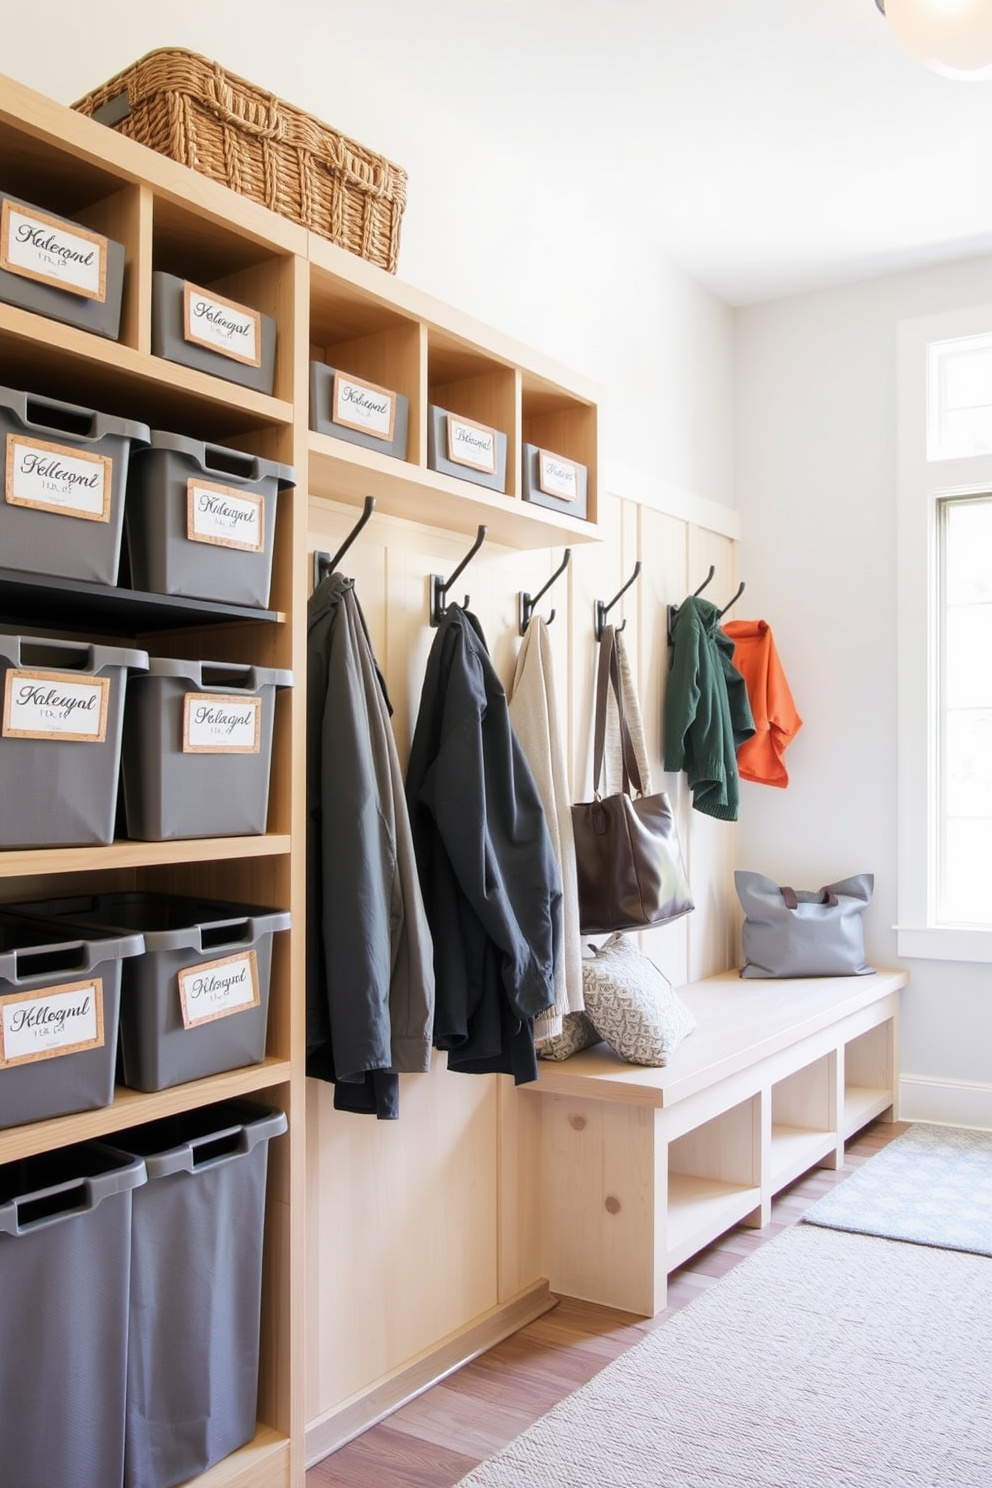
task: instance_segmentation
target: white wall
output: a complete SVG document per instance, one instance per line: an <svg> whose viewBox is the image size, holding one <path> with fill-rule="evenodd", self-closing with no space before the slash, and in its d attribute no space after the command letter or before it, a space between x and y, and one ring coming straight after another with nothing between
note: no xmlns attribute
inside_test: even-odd
<svg viewBox="0 0 992 1488"><path fill-rule="evenodd" d="M897 853L896 540L896 325L901 320L986 303L992 260L984 256L948 267L896 275L742 310L736 314L737 487L743 534L739 569L749 588L741 613L762 614L771 624L805 726L787 754L792 783L785 792L744 784L741 817L741 865L808 888L860 870L876 873L875 899L865 919L870 955L879 965L898 965L895 941ZM902 1029L903 1117L992 1124L992 1001L988 966L918 960L911 962Z"/></svg>
<svg viewBox="0 0 992 1488"><path fill-rule="evenodd" d="M0 71L59 101L71 103L153 48L176 45L218 60L231 71L298 105L407 169L410 180L399 262L400 277L604 383L604 457L732 506L732 317L729 309L643 245L634 204L617 201L601 180L580 192L559 190L552 160L561 149L550 108L547 140L519 141L511 130L514 93L539 66L540 56L521 57L521 72L510 72L486 37L486 8L445 0L379 0L373 9L341 0L171 0L165 8L123 0L51 0L42 7L8 7ZM452 58L461 55L462 77L451 81ZM532 48L553 47L553 38L532 37Z"/></svg>

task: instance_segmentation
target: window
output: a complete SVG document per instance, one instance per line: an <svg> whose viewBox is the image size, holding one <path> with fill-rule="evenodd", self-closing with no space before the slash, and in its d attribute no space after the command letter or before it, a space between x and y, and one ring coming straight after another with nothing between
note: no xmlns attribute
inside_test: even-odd
<svg viewBox="0 0 992 1488"><path fill-rule="evenodd" d="M900 326L899 395L899 954L992 962L992 307Z"/></svg>

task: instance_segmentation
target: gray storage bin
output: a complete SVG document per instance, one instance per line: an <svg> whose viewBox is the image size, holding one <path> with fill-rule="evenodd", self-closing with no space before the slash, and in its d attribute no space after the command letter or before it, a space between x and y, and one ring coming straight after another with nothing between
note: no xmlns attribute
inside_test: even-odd
<svg viewBox="0 0 992 1488"><path fill-rule="evenodd" d="M113 1102L123 961L140 956L144 946L142 935L91 928L71 929L22 917L13 905L0 909L0 1129L109 1105Z"/></svg>
<svg viewBox="0 0 992 1488"><path fill-rule="evenodd" d="M557 457L547 451L542 451L553 460L560 459L562 463L574 469L576 495L561 495L542 489L541 476L541 461L542 447L524 442L522 461L522 500L583 519L587 518L587 466L566 457Z"/></svg>
<svg viewBox="0 0 992 1488"><path fill-rule="evenodd" d="M121 994L119 1082L147 1093L261 1061L265 1058L273 934L291 927L289 912L254 906L152 893L123 892L59 898L17 905L18 913L40 917L61 926L64 934L98 930L141 934L145 953L125 963ZM223 984L230 975L237 978L233 996L223 996ZM206 985L196 985L201 973Z"/></svg>
<svg viewBox="0 0 992 1488"><path fill-rule="evenodd" d="M465 479L502 493L506 490L507 435L496 429L495 471L490 473L450 459L448 455L448 423L449 411L431 403L428 410L428 468L461 479ZM480 421L465 419L470 423Z"/></svg>
<svg viewBox="0 0 992 1488"><path fill-rule="evenodd" d="M276 688L292 686L291 671L212 662L151 658L147 673L129 689L122 754L122 771L128 836L149 841L265 833L267 824L269 784Z"/></svg>
<svg viewBox="0 0 992 1488"><path fill-rule="evenodd" d="M64 277L53 264L22 265L18 268L0 267L0 300L57 321L73 325L115 341L119 336L125 257L124 245L98 234L103 239L104 270L101 296L99 282L82 292L68 283L61 285L46 281ZM80 234L92 235L92 230L0 190L0 217L24 212L32 219L40 219L41 230L48 226L63 248L73 251L85 251L85 243L80 244ZM65 255L58 255L54 263L65 262ZM40 271L43 277L34 277Z"/></svg>
<svg viewBox="0 0 992 1488"><path fill-rule="evenodd" d="M123 521L125 484L131 448L148 443L148 425L107 415L79 406L0 386L0 448L4 465L4 500L0 501L0 552L3 568L113 585L117 583Z"/></svg>
<svg viewBox="0 0 992 1488"><path fill-rule="evenodd" d="M3 699L0 732L0 848L110 844L114 836L127 673L146 669L149 656L143 651L26 636L0 634L0 695ZM42 699L54 691L53 705L74 722L73 705L82 717L91 703L93 720L71 730L88 737L61 736L51 719L28 702L43 687ZM102 740L95 709L104 706Z"/></svg>
<svg viewBox="0 0 992 1488"><path fill-rule="evenodd" d="M152 351L155 355L268 394L273 392L277 325L273 317L254 311L260 319L255 350L259 364L254 365L188 339L185 332L185 291L188 280L156 270L152 275ZM203 292L209 295L213 293L204 287ZM218 300L225 301L227 297L218 295Z"/></svg>
<svg viewBox="0 0 992 1488"><path fill-rule="evenodd" d="M365 430L337 422L333 419L335 378L339 375L336 369L313 360L310 364L310 426L313 430L401 459L406 459L408 442L409 399L401 393L392 392L390 396L395 400L392 437L379 437Z"/></svg>
<svg viewBox="0 0 992 1488"><path fill-rule="evenodd" d="M269 1140L288 1129L284 1113L240 1100L157 1121L113 1137L120 1149L145 1161L149 1181L135 1196L131 1254L130 1328L128 1342L124 1488L169 1488L202 1472L252 1439L256 1425L265 1197Z"/></svg>
<svg viewBox="0 0 992 1488"><path fill-rule="evenodd" d="M3 1482L11 1488L114 1488L122 1482L133 1191L146 1181L143 1160L94 1142L0 1166L0 1390L0 1420L3 1424Z"/></svg>
<svg viewBox="0 0 992 1488"><path fill-rule="evenodd" d="M132 459L125 511L125 526L132 584L136 589L265 608L269 602L278 490L296 485L294 468L250 454L164 432L152 431L149 447Z"/></svg>

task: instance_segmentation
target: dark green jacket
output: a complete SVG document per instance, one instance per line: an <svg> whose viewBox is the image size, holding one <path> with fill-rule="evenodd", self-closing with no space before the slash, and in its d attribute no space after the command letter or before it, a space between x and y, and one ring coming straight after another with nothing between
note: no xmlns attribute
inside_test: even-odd
<svg viewBox="0 0 992 1488"><path fill-rule="evenodd" d="M719 610L711 601L693 596L680 603L674 620L671 666L664 703L664 762L666 771L686 771L695 809L717 818L732 821L738 819L739 779L735 749L756 732L743 678L732 664L734 644L719 628Z"/></svg>

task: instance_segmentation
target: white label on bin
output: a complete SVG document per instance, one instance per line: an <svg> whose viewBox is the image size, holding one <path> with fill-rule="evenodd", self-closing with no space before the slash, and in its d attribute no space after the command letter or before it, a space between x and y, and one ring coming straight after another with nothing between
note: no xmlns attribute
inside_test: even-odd
<svg viewBox="0 0 992 1488"><path fill-rule="evenodd" d="M261 697L238 698L227 695L214 695L201 692L186 693L184 700L183 753L226 753L233 754L258 753L260 749L261 715Z"/></svg>
<svg viewBox="0 0 992 1488"><path fill-rule="evenodd" d="M35 209L17 205L5 198L0 209L0 267L20 276L102 303L106 300L107 238L75 224L70 228L63 222Z"/></svg>
<svg viewBox="0 0 992 1488"><path fill-rule="evenodd" d="M394 435L396 400L395 393L341 372L334 373L332 420L336 423L391 442Z"/></svg>
<svg viewBox="0 0 992 1488"><path fill-rule="evenodd" d="M103 984L101 977L25 992L16 992L0 997L0 1068L63 1056L104 1045Z"/></svg>
<svg viewBox="0 0 992 1488"><path fill-rule="evenodd" d="M200 289L187 282L184 286L184 335L186 340L253 367L261 367L261 317L257 311Z"/></svg>
<svg viewBox="0 0 992 1488"><path fill-rule="evenodd" d="M576 501L579 497L578 469L575 463L541 448L539 452L539 488L546 495L557 497L565 501Z"/></svg>
<svg viewBox="0 0 992 1488"><path fill-rule="evenodd" d="M497 440L496 431L490 427L461 418L451 413L447 414L448 457L451 461L489 473L495 473Z"/></svg>
<svg viewBox="0 0 992 1488"><path fill-rule="evenodd" d="M110 680L106 677L91 677L81 680L78 674L13 668L6 673L2 728L2 737L12 738L102 743L106 741Z"/></svg>
<svg viewBox="0 0 992 1488"><path fill-rule="evenodd" d="M178 974L179 993L184 1027L188 1029L260 1005L256 954L254 949L188 968Z"/></svg>
<svg viewBox="0 0 992 1488"><path fill-rule="evenodd" d="M9 433L6 446L5 499L8 504L31 508L69 517L108 523L111 513L111 497L113 482L113 457Z"/></svg>
<svg viewBox="0 0 992 1488"><path fill-rule="evenodd" d="M192 541L261 553L265 545L264 518L264 501L263 496L190 477L187 482L187 538Z"/></svg>

